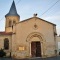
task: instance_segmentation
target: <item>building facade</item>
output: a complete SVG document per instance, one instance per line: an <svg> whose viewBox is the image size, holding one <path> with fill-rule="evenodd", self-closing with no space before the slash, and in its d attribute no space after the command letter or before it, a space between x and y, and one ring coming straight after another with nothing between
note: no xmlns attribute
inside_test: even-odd
<svg viewBox="0 0 60 60"><path fill-rule="evenodd" d="M58 44L57 50L57 54L59 54L60 56L60 35L58 36L57 37L57 46Z"/></svg>
<svg viewBox="0 0 60 60"><path fill-rule="evenodd" d="M12 57L19 58L34 57L46 57L47 55L47 57L51 56L55 56L57 53L56 51L57 49L56 43L57 45L56 40L57 40L56 36L57 38L56 25L50 22L44 20L38 17L37 18L37 14L34 14L34 16L25 20L21 21L20 22L20 17L17 12L14 0L12 4L12 5L9 11L5 16L6 19L5 30L4 32L0 32L0 50L1 48L4 49L7 54L7 56L11 54Z"/></svg>

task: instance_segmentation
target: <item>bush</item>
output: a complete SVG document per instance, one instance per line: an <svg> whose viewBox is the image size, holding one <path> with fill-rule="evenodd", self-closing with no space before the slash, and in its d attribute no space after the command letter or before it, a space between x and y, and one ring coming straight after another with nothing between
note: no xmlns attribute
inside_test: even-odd
<svg viewBox="0 0 60 60"><path fill-rule="evenodd" d="M6 56L6 54L2 48L0 51L0 57L2 57Z"/></svg>

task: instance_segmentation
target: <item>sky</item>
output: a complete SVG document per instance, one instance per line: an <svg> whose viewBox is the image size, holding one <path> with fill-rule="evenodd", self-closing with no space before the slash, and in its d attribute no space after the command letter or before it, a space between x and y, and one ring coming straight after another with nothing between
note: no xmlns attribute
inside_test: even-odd
<svg viewBox="0 0 60 60"><path fill-rule="evenodd" d="M37 13L38 15L37 15L39 18L41 18L45 20L53 23L56 24L57 34L59 35L60 34L60 0L14 0L16 5L16 9L17 9L18 14L20 15L20 19L21 21L26 19L32 17L34 13ZM9 11L12 4L13 0L0 0L0 31L4 31L5 30L5 16ZM53 7L51 7L52 5ZM46 11L46 13L44 13ZM58 1L58 2L57 1ZM57 2L57 3L56 2ZM55 3L56 3L56 4ZM54 4L55 4L55 5ZM54 5L54 6L53 5ZM51 7L51 8L50 7ZM49 8L50 8L50 9ZM48 9L49 9L49 10ZM48 10L48 11L47 11ZM44 14L43 13L44 13Z"/></svg>

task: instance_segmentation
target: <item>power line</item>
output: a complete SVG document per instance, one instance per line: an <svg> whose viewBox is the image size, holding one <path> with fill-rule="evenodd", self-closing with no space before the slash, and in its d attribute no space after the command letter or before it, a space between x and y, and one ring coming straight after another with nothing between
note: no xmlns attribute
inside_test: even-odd
<svg viewBox="0 0 60 60"><path fill-rule="evenodd" d="M55 5L60 1L60 0L57 1L50 7L43 13L42 12L41 17L43 15L48 11Z"/></svg>
<svg viewBox="0 0 60 60"><path fill-rule="evenodd" d="M17 5L21 0L17 0L19 1L15 4Z"/></svg>
<svg viewBox="0 0 60 60"><path fill-rule="evenodd" d="M3 16L0 20L1 22L2 20L5 16Z"/></svg>
<svg viewBox="0 0 60 60"><path fill-rule="evenodd" d="M4 15L0 20L1 22L2 20L5 16L6 15ZM19 0L16 5L21 1L22 0Z"/></svg>
<svg viewBox="0 0 60 60"><path fill-rule="evenodd" d="M43 15L48 11L56 4L60 1L60 0L57 1L49 8L43 13L42 12L41 17ZM20 0L15 4L17 5L21 0ZM6 16L3 16L0 21L5 17Z"/></svg>

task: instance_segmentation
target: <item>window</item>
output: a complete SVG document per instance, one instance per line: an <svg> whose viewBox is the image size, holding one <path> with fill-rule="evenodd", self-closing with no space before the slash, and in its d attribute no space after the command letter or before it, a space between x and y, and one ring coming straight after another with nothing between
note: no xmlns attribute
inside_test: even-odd
<svg viewBox="0 0 60 60"><path fill-rule="evenodd" d="M6 38L4 40L4 49L7 50L9 49L9 40L10 39Z"/></svg>
<svg viewBox="0 0 60 60"><path fill-rule="evenodd" d="M13 21L13 25L17 24L16 23L16 21Z"/></svg>
<svg viewBox="0 0 60 60"><path fill-rule="evenodd" d="M10 20L9 23L9 27L11 27L12 22Z"/></svg>

